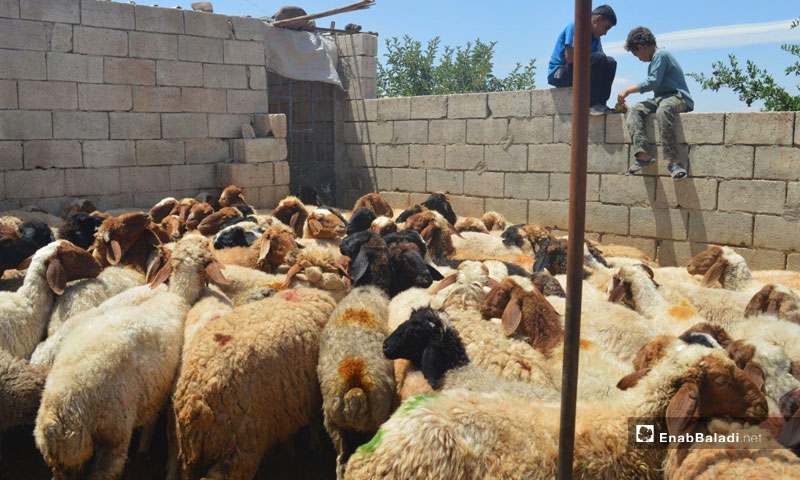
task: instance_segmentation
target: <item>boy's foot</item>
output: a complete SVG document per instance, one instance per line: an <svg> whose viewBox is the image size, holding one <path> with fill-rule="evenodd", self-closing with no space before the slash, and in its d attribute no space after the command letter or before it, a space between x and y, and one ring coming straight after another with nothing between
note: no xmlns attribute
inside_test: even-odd
<svg viewBox="0 0 800 480"><path fill-rule="evenodd" d="M605 104L597 104L590 107L590 112L589 110L590 115L602 115L612 110L608 108Z"/></svg>
<svg viewBox="0 0 800 480"><path fill-rule="evenodd" d="M678 180L683 179L687 177L687 172L684 167L677 162L672 162L668 164L668 169L673 180Z"/></svg>
<svg viewBox="0 0 800 480"><path fill-rule="evenodd" d="M631 176L639 172L644 168L653 164L655 160L652 158L648 160L644 160L637 158L636 159L629 169L623 174L626 176Z"/></svg>

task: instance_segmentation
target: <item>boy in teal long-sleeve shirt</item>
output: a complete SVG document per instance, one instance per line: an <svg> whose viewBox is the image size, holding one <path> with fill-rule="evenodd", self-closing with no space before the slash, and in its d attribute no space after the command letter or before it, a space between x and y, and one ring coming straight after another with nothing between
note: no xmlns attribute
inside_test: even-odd
<svg viewBox="0 0 800 480"><path fill-rule="evenodd" d="M634 105L628 113L627 126L631 136L636 160L625 174L630 175L637 173L643 168L653 163L652 157L648 152L648 144L645 127L645 119L648 114L655 113L659 126L665 158L669 162L667 166L673 179L681 179L687 177L687 172L678 159L676 144L675 124L679 113L693 110L694 105L682 70L672 53L658 47L654 36L650 30L644 27L637 27L629 32L626 42L625 48L642 61L649 62L647 78L643 82L623 89L618 96L618 103L622 104L628 94L654 91L655 97Z"/></svg>

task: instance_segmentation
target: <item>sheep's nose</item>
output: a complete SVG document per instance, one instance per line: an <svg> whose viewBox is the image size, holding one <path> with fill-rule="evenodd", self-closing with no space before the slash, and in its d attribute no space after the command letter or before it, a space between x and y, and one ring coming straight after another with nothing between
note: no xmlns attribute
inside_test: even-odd
<svg viewBox="0 0 800 480"><path fill-rule="evenodd" d="M416 286L427 288L428 287L432 284L432 277L429 275L420 275L415 278L415 282Z"/></svg>

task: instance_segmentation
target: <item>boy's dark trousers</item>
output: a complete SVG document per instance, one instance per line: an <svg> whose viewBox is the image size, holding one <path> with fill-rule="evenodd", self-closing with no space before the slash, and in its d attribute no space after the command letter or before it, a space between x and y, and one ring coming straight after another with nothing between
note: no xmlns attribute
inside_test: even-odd
<svg viewBox="0 0 800 480"><path fill-rule="evenodd" d="M590 71L590 107L599 104L606 105L611 93L611 87L615 76L617 64L613 58L606 55L602 52L593 52L590 57L591 64ZM552 84L557 87L568 87L573 85L573 64L567 64L560 67L553 75L553 80Z"/></svg>

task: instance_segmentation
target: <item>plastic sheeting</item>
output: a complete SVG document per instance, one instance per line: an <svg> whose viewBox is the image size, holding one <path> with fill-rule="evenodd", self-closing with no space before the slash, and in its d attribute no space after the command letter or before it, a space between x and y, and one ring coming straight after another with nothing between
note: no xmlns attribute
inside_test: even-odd
<svg viewBox="0 0 800 480"><path fill-rule="evenodd" d="M338 52L335 42L331 37L315 32L301 31L266 25L265 38L265 46L267 69L284 77L296 80L315 81L334 84L342 88L342 83L336 68L338 61Z"/></svg>

